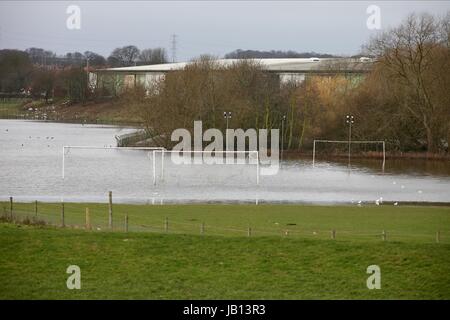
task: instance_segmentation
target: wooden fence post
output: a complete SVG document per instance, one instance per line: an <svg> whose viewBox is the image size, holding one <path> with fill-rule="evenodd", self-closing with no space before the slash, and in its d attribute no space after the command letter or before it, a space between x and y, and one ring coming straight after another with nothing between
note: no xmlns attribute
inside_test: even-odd
<svg viewBox="0 0 450 320"><path fill-rule="evenodd" d="M385 241L386 241L387 235L386 236L386 232L384 229L382 232L382 240Z"/></svg>
<svg viewBox="0 0 450 320"><path fill-rule="evenodd" d="M165 220L164 229L165 227L165 231L167 234L169 227L168 216L167 218L166 216Z"/></svg>
<svg viewBox="0 0 450 320"><path fill-rule="evenodd" d="M64 227L65 227L65 213L64 202L62 202L61 205L61 226Z"/></svg>
<svg viewBox="0 0 450 320"><path fill-rule="evenodd" d="M85 212L85 218L86 216L85 224L85 228L88 230L92 229L91 228L90 216L89 209L90 208L86 207Z"/></svg>
<svg viewBox="0 0 450 320"><path fill-rule="evenodd" d="M336 238L336 230L333 229L331 233L331 236L334 241Z"/></svg>
<svg viewBox="0 0 450 320"><path fill-rule="evenodd" d="M13 216L13 198L11 195L10 200L10 217L12 220Z"/></svg>
<svg viewBox="0 0 450 320"><path fill-rule="evenodd" d="M440 243L440 231L437 231L436 234L436 243Z"/></svg>
<svg viewBox="0 0 450 320"><path fill-rule="evenodd" d="M247 236L250 237L251 237L251 228L249 225L247 232Z"/></svg>
<svg viewBox="0 0 450 320"><path fill-rule="evenodd" d="M125 214L125 231L127 234L128 230L128 216L129 215Z"/></svg>
<svg viewBox="0 0 450 320"><path fill-rule="evenodd" d="M109 191L109 228L113 229L113 220L112 203L112 191Z"/></svg>
<svg viewBox="0 0 450 320"><path fill-rule="evenodd" d="M38 203L36 199L35 204L35 216L39 215L38 214Z"/></svg>

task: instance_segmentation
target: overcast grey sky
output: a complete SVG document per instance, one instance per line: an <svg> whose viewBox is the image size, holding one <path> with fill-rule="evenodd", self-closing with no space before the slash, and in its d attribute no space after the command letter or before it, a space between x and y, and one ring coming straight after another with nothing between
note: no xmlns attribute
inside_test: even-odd
<svg viewBox="0 0 450 320"><path fill-rule="evenodd" d="M381 30L400 23L411 12L428 12L434 14L445 14L450 8L450 1L272 1L123 1L0 1L0 48L10 48L25 49L29 47L41 47L63 54L69 51L93 51L107 56L115 47L133 44L140 48L165 47L170 55L170 34L178 34L177 51L177 60L187 60L204 53L214 54L219 56L236 49L315 51L315 52L339 54L355 54L370 35L380 31L366 28L366 21L369 16L366 12L368 6L374 4L381 8ZM66 10L70 4L78 5L81 10L81 28L77 30L69 30L66 26L67 17Z"/></svg>

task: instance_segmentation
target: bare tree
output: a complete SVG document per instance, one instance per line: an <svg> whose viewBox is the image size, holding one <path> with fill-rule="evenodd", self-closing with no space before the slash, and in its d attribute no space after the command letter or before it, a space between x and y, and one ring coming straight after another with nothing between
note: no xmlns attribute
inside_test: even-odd
<svg viewBox="0 0 450 320"><path fill-rule="evenodd" d="M139 56L139 64L141 65L162 64L167 63L168 59L167 58L167 54L164 48L155 48L153 49L150 48L142 50Z"/></svg>
<svg viewBox="0 0 450 320"><path fill-rule="evenodd" d="M372 39L366 48L372 54L378 57L378 62L386 78L391 84L391 90L396 90L399 102L404 109L420 123L425 132L427 149L430 152L435 152L439 139L441 129L441 117L448 109L448 105L442 104L433 93L437 86L441 87L442 80L445 70L449 70L448 49L448 35L442 30L448 30L448 18L439 19L429 14L416 15L412 14L399 27L391 29ZM437 71L434 65L442 64L443 69ZM443 49L447 52L442 54Z"/></svg>
<svg viewBox="0 0 450 320"><path fill-rule="evenodd" d="M137 47L133 45L128 45L130 46L126 46L119 48L114 49L110 56L108 58L108 63L112 66L117 67L128 66L132 66L136 64L140 52Z"/></svg>

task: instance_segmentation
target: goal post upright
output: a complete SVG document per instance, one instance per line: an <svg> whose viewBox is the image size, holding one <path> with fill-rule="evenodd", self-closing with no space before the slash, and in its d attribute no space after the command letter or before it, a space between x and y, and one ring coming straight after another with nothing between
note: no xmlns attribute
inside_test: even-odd
<svg viewBox="0 0 450 320"><path fill-rule="evenodd" d="M66 146L63 146L62 151L62 180L64 180L65 176L65 150Z"/></svg>
<svg viewBox="0 0 450 320"><path fill-rule="evenodd" d="M152 162L153 172L153 185L156 185L156 152L154 149L153 152Z"/></svg>
<svg viewBox="0 0 450 320"><path fill-rule="evenodd" d="M152 179L153 185L156 185L158 180L157 169L157 161L156 157L157 153L161 153L161 172L160 177L161 181L164 181L165 167L165 159L166 153L170 154L175 153L184 153L184 152L193 154L198 153L220 154L224 155L229 154L248 154L250 157L250 154L256 154L256 163L252 163L252 160L250 159L248 164L256 164L256 184L259 185L260 179L260 162L259 151L255 150L245 151L230 151L228 150L222 151L178 150L168 150L163 147L112 147L84 146L66 146L68 145L62 147L62 180L64 184L65 172L66 161L65 160L66 150L74 149L95 150L138 150L149 151L147 154L148 157L152 156Z"/></svg>
<svg viewBox="0 0 450 320"><path fill-rule="evenodd" d="M259 165L259 152L258 150L256 154L257 156L257 171L256 175L257 181L257 185L259 185L260 168Z"/></svg>
<svg viewBox="0 0 450 320"><path fill-rule="evenodd" d="M156 159L156 153L161 153L162 161L160 162L164 163L164 156L167 152L167 154L172 154L176 153L181 154L185 153L194 154L199 154L197 153L206 154L204 153L213 154L237 154L256 154L256 184L259 185L260 177L259 151L255 150L243 151L217 150L212 151L198 150L177 150L157 149L153 150L153 158ZM156 186L156 170L155 159L154 162L154 179L153 181ZM162 163L162 178L163 180L164 170L164 166ZM227 165L226 158L224 164Z"/></svg>
<svg viewBox="0 0 450 320"><path fill-rule="evenodd" d="M66 149L71 149L102 150L146 150L151 151L155 150L162 151L167 150L163 147L119 147L115 146L115 147L110 146L110 147L88 146L81 146L77 145L73 146L68 146L66 145L62 147L62 178L64 181L65 175L65 153Z"/></svg>
<svg viewBox="0 0 450 320"><path fill-rule="evenodd" d="M315 154L316 140L314 140L313 145L313 152L312 165L314 168L315 164Z"/></svg>

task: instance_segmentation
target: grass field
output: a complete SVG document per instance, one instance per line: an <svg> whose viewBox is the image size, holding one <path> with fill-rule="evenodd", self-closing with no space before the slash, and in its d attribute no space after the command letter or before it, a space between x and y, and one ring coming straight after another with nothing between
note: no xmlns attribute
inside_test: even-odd
<svg viewBox="0 0 450 320"><path fill-rule="evenodd" d="M402 207L387 206L371 207L272 205L255 206L247 205L208 205L160 206L114 205L115 232L107 232L107 204L65 204L66 222L73 228L43 227L5 223L0 223L0 299L33 298L79 299L118 298L167 299L411 299L450 299L450 207ZM66 267L72 264L80 265L82 276L82 290L68 290L66 286ZM382 290L368 290L366 286L366 268L373 263L381 267ZM38 204L38 218L58 223L60 215L60 204ZM87 205L91 209L94 231L80 230L84 223L84 209ZM14 204L14 214L23 217L25 212L34 212L33 204ZM128 213L131 232L123 232L123 216ZM164 221L167 216L169 221L169 232L164 234ZM441 230L441 243L435 243L436 230ZM330 238L330 229L336 229L336 241ZM381 230L387 230L387 241L381 240ZM205 222L205 233L200 235L200 223ZM249 224L252 229L251 237L246 236Z"/></svg>
<svg viewBox="0 0 450 320"><path fill-rule="evenodd" d="M169 233L183 233L199 235L203 223L205 235L235 236L246 236L250 226L252 236L285 236L316 239L330 239L332 230L336 230L336 240L352 240L381 241L384 229L389 240L426 243L435 243L436 232L440 230L442 242L450 244L450 207L412 206L395 206L391 205L373 206L317 206L295 205L158 205L133 205L113 204L114 229L120 231L124 229L124 217L126 213L129 218L129 231L165 232L165 219L168 218ZM65 224L77 228L85 228L85 208L89 207L91 222L95 229L108 230L108 205L99 203L82 204L78 203L65 203ZM36 217L56 225L61 224L61 203L38 203L38 213ZM13 208L14 215L35 217L35 203L14 203ZM0 213L9 214L9 203L0 201Z"/></svg>

